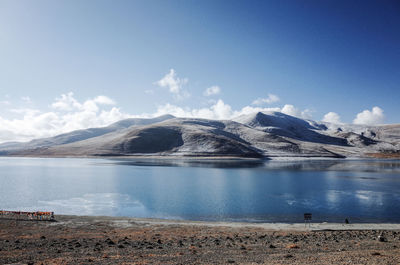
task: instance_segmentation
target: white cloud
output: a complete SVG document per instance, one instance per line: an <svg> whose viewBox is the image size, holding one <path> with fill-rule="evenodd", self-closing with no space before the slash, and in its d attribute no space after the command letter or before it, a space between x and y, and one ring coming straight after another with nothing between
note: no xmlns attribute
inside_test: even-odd
<svg viewBox="0 0 400 265"><path fill-rule="evenodd" d="M266 103L267 104L275 103L276 102L280 101L280 98L276 95L272 94L268 94L268 97L266 98L258 98L252 102L252 105L261 105Z"/></svg>
<svg viewBox="0 0 400 265"><path fill-rule="evenodd" d="M208 88L204 91L203 95L204 94L206 96L216 95L220 93L221 91L220 87L218 86L212 86Z"/></svg>
<svg viewBox="0 0 400 265"><path fill-rule="evenodd" d="M302 111L290 104L285 104L283 108L280 111L285 114L296 117L304 119L311 119L312 117L312 111L308 109L306 109Z"/></svg>
<svg viewBox="0 0 400 265"><path fill-rule="evenodd" d="M197 118L214 119L229 119L234 113L232 110L230 105L226 104L220 99L216 103L211 106L207 108L194 109L186 108L179 107L168 103L162 106L159 106L156 112L151 116L158 116L166 114L170 114L179 117Z"/></svg>
<svg viewBox="0 0 400 265"><path fill-rule="evenodd" d="M170 69L170 72L164 76L161 80L160 80L154 83L160 87L164 87L168 88L171 93L178 99L182 99L186 97L189 97L189 93L187 91L183 90L183 86L188 83L188 79L186 78L180 79L182 78L178 78L176 73L174 69Z"/></svg>
<svg viewBox="0 0 400 265"><path fill-rule="evenodd" d="M52 108L57 109L63 111L71 111L75 109L80 109L82 105L73 97L73 93L71 92L70 92L66 94L62 94L60 98L56 98L56 100L52 105L51 104Z"/></svg>
<svg viewBox="0 0 400 265"><path fill-rule="evenodd" d="M94 102L98 104L109 105L115 105L115 101L111 99L108 97L101 95L96 97L93 99L93 103Z"/></svg>
<svg viewBox="0 0 400 265"><path fill-rule="evenodd" d="M286 105L282 108L277 107L271 108L264 108L258 107L246 106L239 110L232 110L232 107L228 104L224 103L220 98L219 100L209 107L196 109L187 108L183 108L169 103L158 107L157 111L152 115L145 115L145 117L159 116L160 115L169 114L173 115L177 117L198 118L213 119L231 119L238 116L243 115L260 112L271 112L271 111L284 113L288 115L296 116L300 118L311 118L309 110L300 111L292 105Z"/></svg>
<svg viewBox="0 0 400 265"><path fill-rule="evenodd" d="M301 116L301 111L293 106L294 105L287 104L282 108L281 112L286 114L289 115L297 117Z"/></svg>
<svg viewBox="0 0 400 265"><path fill-rule="evenodd" d="M84 111L97 111L99 110L98 105L113 105L115 104L114 100L113 100L108 97L101 95L96 97L92 99L87 100L83 103L78 102L74 97L72 92L70 92L66 94L62 94L60 98L56 98L55 102L51 104L51 107L57 110L62 111L79 111L77 110Z"/></svg>
<svg viewBox="0 0 400 265"><path fill-rule="evenodd" d="M0 142L11 141L25 141L37 138L48 137L78 129L83 129L91 127L99 127L108 125L119 120L131 117L132 116L121 112L119 108L113 107L110 109L101 109L106 105L116 104L115 102L106 96L99 96L89 99L82 103L77 100L73 97L73 93L62 94L51 106L53 111L43 112L36 109L23 108L19 109L10 109L9 111L21 116L20 118L10 119L6 119L0 116Z"/></svg>
<svg viewBox="0 0 400 265"><path fill-rule="evenodd" d="M281 112L282 109L278 107L270 108L263 108L259 107L245 106L239 111L235 111L233 117L236 117L242 115L246 115L254 113L263 112Z"/></svg>
<svg viewBox="0 0 400 265"><path fill-rule="evenodd" d="M32 101L30 97L28 96L23 96L25 97L21 97L21 100L27 103L32 103Z"/></svg>
<svg viewBox="0 0 400 265"><path fill-rule="evenodd" d="M264 108L260 107L246 106L238 110L233 110L231 106L220 99L212 102L209 106L201 108L190 108L177 106L169 103L158 107L154 113L146 113L139 115L131 115L124 113L116 106L108 107L116 102L105 96L97 96L88 100L81 102L74 98L73 93L66 93L57 98L51 105L51 109L47 112L28 108L9 110L20 118L7 119L0 116L0 142L11 141L25 141L37 138L50 137L59 134L85 128L106 126L119 120L133 117L142 118L149 118L159 116L165 114L171 114L178 117L200 118L213 119L230 119L245 114L260 112L278 111L291 115L302 117L309 115L309 110L301 111L292 105L285 105L281 108L277 107L273 108Z"/></svg>
<svg viewBox="0 0 400 265"><path fill-rule="evenodd" d="M372 111L368 110L365 110L357 114L357 115L353 122L355 124L360 124L371 125L382 124L384 121L385 117L382 109L376 106L372 108Z"/></svg>
<svg viewBox="0 0 400 265"><path fill-rule="evenodd" d="M322 121L325 122L336 124L340 124L342 123L341 120L340 116L336 113L334 112L330 112L326 114L325 114Z"/></svg>

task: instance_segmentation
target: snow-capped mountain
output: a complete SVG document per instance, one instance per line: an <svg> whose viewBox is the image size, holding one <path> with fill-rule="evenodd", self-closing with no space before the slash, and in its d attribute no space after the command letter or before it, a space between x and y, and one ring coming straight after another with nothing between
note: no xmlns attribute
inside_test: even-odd
<svg viewBox="0 0 400 265"><path fill-rule="evenodd" d="M218 157L244 157L261 158L284 157L331 157L335 158L352 157L400 157L400 125L369 126L343 125L332 124L301 119L278 112L259 113L239 116L233 120L212 120L189 118L177 118L167 115L151 119L131 119L123 120L102 128L93 128L75 131L49 138L35 140L25 143L5 143L0 145L0 154L11 156L15 155L20 156L195 156Z"/></svg>

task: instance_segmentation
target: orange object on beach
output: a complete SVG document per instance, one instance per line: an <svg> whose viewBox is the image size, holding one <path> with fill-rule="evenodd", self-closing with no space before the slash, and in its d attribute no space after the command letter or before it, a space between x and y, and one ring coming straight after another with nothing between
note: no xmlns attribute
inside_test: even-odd
<svg viewBox="0 0 400 265"><path fill-rule="evenodd" d="M54 212L47 212L39 211L35 212L17 211L9 211L1 210L0 212L0 216L13 216L17 217L18 220L20 218L18 217L25 216L29 218L29 219L33 219L33 217L36 217L37 220L54 220Z"/></svg>

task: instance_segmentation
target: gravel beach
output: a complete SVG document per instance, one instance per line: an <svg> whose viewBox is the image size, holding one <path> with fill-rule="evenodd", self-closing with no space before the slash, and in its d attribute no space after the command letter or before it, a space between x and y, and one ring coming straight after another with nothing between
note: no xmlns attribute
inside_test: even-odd
<svg viewBox="0 0 400 265"><path fill-rule="evenodd" d="M302 224L271 224L227 223L178 221L166 220L83 216L56 216L56 221L16 221L12 219L0 219L0 264L308 264L400 264L400 224L333 224L329 223L313 224L309 227Z"/></svg>

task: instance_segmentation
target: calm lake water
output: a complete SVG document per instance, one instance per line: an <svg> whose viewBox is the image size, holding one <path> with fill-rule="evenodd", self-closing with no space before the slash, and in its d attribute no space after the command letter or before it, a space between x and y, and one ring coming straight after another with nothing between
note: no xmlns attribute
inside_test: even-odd
<svg viewBox="0 0 400 265"><path fill-rule="evenodd" d="M284 162L275 161L261 162L243 162L237 161L201 162L174 160L159 161L153 160L83 159L56 158L0 158L0 209L11 210L46 210L61 214L121 216L198 220L249 221L256 222L303 222L303 213L312 212L314 221L344 222L345 217L354 222L400 222L400 161L379 161L373 160L341 161L337 160Z"/></svg>

